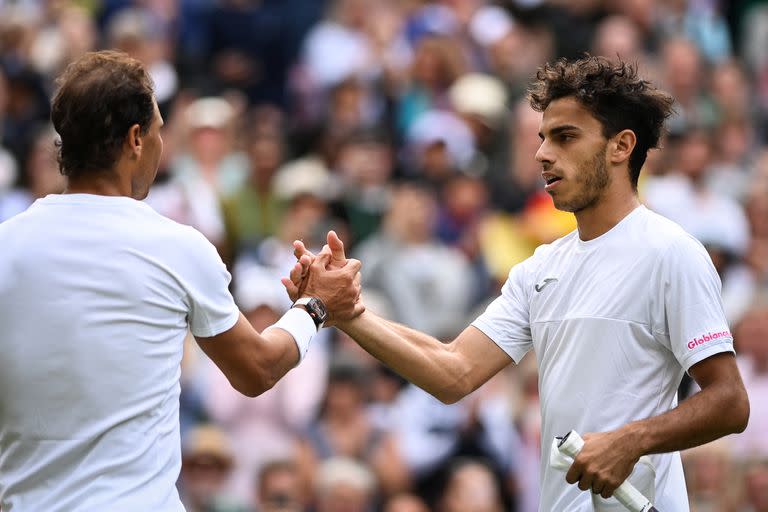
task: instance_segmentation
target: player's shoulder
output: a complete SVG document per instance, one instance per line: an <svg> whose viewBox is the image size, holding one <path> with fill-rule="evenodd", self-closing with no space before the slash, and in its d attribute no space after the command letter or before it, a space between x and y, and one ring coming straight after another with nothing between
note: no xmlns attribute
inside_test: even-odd
<svg viewBox="0 0 768 512"><path fill-rule="evenodd" d="M643 208L642 216L637 233L643 244L659 253L666 253L672 250L689 249L698 251L704 248L697 239L686 231L682 226L658 213L646 208Z"/></svg>
<svg viewBox="0 0 768 512"><path fill-rule="evenodd" d="M146 203L141 203L142 207L142 214L146 222L145 226L149 229L151 229L167 239L169 243L184 243L197 244L208 240L197 230L188 225L176 221L159 213Z"/></svg>
<svg viewBox="0 0 768 512"><path fill-rule="evenodd" d="M573 230L564 236L553 241L552 242L539 245L535 250L533 254L528 260L531 266L536 266L545 264L548 259L563 251L569 251L571 247L576 241L578 237L578 230Z"/></svg>

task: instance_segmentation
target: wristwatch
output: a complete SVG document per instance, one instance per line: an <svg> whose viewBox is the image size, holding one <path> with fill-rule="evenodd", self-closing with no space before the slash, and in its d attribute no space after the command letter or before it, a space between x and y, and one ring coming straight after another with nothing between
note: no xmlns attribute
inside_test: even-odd
<svg viewBox="0 0 768 512"><path fill-rule="evenodd" d="M304 297L297 300L292 307L302 306L308 313L314 322L318 331L321 329L328 316L327 310L323 302L319 298L313 297Z"/></svg>

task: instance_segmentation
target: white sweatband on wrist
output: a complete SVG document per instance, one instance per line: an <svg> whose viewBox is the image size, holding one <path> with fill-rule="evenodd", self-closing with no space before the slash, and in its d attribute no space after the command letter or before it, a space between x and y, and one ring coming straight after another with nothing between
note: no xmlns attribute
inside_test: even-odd
<svg viewBox="0 0 768 512"><path fill-rule="evenodd" d="M297 365L303 360L308 350L313 335L317 333L317 329L314 321L304 308L295 307L290 309L274 324L266 328L264 331L275 328L281 329L289 333L293 338L299 350L299 360Z"/></svg>

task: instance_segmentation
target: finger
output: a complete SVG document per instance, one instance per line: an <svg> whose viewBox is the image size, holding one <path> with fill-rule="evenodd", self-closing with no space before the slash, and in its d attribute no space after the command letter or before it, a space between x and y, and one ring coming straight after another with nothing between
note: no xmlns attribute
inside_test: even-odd
<svg viewBox="0 0 768 512"><path fill-rule="evenodd" d="M570 467L566 475L566 480L569 484L573 484L577 482L581 477L581 467L574 462Z"/></svg>
<svg viewBox="0 0 768 512"><path fill-rule="evenodd" d="M331 252L327 245L326 245L315 258L311 265L311 266L320 268L325 269L330 262L332 257Z"/></svg>
<svg viewBox="0 0 768 512"><path fill-rule="evenodd" d="M603 499L608 499L612 496L615 489L614 487L607 485L605 485L602 489L600 493L601 497L605 498Z"/></svg>
<svg viewBox="0 0 768 512"><path fill-rule="evenodd" d="M345 268L346 271L353 273L358 273L362 266L362 264L359 260L355 259L348 259L346 264L344 268Z"/></svg>
<svg viewBox="0 0 768 512"><path fill-rule="evenodd" d="M303 255L299 258L298 263L301 267L302 269L302 275L305 275L308 271L311 265L313 260L310 256L305 254L306 255Z"/></svg>
<svg viewBox="0 0 768 512"><path fill-rule="evenodd" d="M311 256L315 256L306 248L302 240L295 240L293 243L294 251L294 255L298 260L303 254L307 254Z"/></svg>
<svg viewBox="0 0 768 512"><path fill-rule="evenodd" d="M281 282L285 288L288 295L292 302L296 300L298 297L299 290L292 280L288 278L281 278Z"/></svg>
<svg viewBox="0 0 768 512"><path fill-rule="evenodd" d="M605 486L598 483L593 483L592 490L594 494L598 495L602 493Z"/></svg>
<svg viewBox="0 0 768 512"><path fill-rule="evenodd" d="M303 276L304 272L303 266L300 262L296 262L290 272L289 277L292 282L296 283L300 282Z"/></svg>
<svg viewBox="0 0 768 512"><path fill-rule="evenodd" d="M587 475L582 475L578 483L578 486L580 490L585 491L590 490L592 486L594 478L593 476Z"/></svg>
<svg viewBox="0 0 768 512"><path fill-rule="evenodd" d="M335 231L332 230L327 233L327 243L331 250L332 254L332 259L334 262L342 264L346 263L346 258L343 241L339 238Z"/></svg>

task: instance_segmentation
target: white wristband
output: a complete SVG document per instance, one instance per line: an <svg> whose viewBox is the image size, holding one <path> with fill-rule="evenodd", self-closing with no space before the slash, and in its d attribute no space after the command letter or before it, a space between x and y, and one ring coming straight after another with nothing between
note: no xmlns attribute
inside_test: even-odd
<svg viewBox="0 0 768 512"><path fill-rule="evenodd" d="M303 360L308 350L313 335L317 333L317 329L313 320L307 311L303 308L291 308L274 324L266 328L264 332L270 329L279 328L289 333L294 339L299 351L299 360L297 365Z"/></svg>

